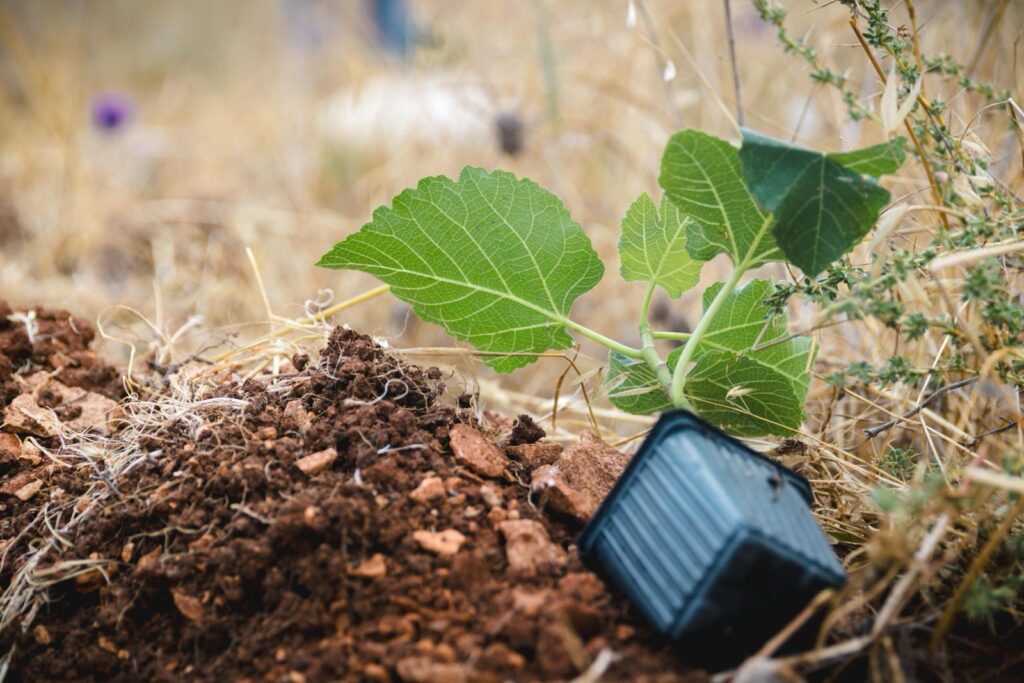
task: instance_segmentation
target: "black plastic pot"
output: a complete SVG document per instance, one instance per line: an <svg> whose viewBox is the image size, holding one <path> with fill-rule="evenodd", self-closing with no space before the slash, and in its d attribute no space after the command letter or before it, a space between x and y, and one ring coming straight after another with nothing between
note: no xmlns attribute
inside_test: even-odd
<svg viewBox="0 0 1024 683"><path fill-rule="evenodd" d="M659 631L675 641L686 660L707 666L732 664L751 654L783 627L822 589L844 585L846 573L810 511L811 489L805 478L761 455L689 413L676 411L663 414L605 501L579 537L578 546L584 563L622 593Z"/></svg>

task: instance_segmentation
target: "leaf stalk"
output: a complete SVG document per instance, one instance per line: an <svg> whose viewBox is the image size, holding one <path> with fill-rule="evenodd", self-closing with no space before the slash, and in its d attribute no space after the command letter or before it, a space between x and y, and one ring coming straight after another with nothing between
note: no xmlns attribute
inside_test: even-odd
<svg viewBox="0 0 1024 683"><path fill-rule="evenodd" d="M650 328L649 319L649 307L656 285L652 282L646 292L641 306L639 327L641 339L641 350L642 358L655 374L666 394L670 393L672 382L672 374L664 360L659 355L655 346L655 338Z"/></svg>
<svg viewBox="0 0 1024 683"><path fill-rule="evenodd" d="M675 407L683 409L691 408L684 392L688 366L694 355L702 338L719 310L732 293L742 277L756 259L757 249L773 220L772 214L767 214L746 255L740 263L736 264L732 273L702 315L700 321L689 337L673 370L669 395L670 400Z"/></svg>
<svg viewBox="0 0 1024 683"><path fill-rule="evenodd" d="M640 349L635 348L618 342L598 332L567 318L563 318L560 322L568 328L604 346L609 349L631 358L640 359L643 357Z"/></svg>

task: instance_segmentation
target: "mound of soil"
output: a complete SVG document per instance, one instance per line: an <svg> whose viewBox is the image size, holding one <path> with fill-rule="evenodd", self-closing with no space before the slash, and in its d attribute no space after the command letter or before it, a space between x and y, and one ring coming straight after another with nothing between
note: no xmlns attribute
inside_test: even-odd
<svg viewBox="0 0 1024 683"><path fill-rule="evenodd" d="M329 680L482 681L570 679L615 653L603 680L706 680L673 657L672 647L647 628L580 563L572 543L597 493L558 478L549 465L563 455L530 420L478 422L471 412L441 403L441 372L401 364L366 337L339 327L318 362L297 356L294 373L271 384L252 381L223 388L169 417L161 427L138 438L138 453L114 477L95 467L36 462L16 453L3 481L31 472L42 488L25 500L3 492L9 522L1 529L0 587L9 610L11 588L30 548L50 547L33 569L35 581L47 584L0 634L0 657L13 649L9 676L20 681L325 681ZM115 373L88 355L91 327L62 313L37 313L41 333L31 342L0 315L0 408L27 390L22 379L40 370L59 372L60 382L112 397L120 396ZM82 515L72 534L57 540L39 520L42 507L62 503ZM572 452L582 471L606 472L609 463L578 463L591 449ZM32 441L59 454L57 436ZM531 487L531 473L540 468L550 480Z"/></svg>

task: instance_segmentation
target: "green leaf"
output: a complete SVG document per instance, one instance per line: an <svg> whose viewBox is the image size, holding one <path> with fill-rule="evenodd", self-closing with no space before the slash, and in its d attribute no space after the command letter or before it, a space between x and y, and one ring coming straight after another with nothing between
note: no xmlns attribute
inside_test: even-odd
<svg viewBox="0 0 1024 683"><path fill-rule="evenodd" d="M803 420L803 408L810 381L810 339L806 337L785 338L789 335L785 316L771 316L764 302L777 291L773 282L755 279L733 291L719 309L698 345L685 387L686 397L702 417L738 436L788 435L797 429ZM610 401L620 409L633 414L649 414L669 409L671 405L652 370L642 361L612 352L609 356L606 384ZM723 285L717 282L704 292L705 311ZM666 360L670 370L675 368L683 349L677 347Z"/></svg>
<svg viewBox="0 0 1024 683"><path fill-rule="evenodd" d="M882 151L881 146L839 155L829 155L804 149L743 129L743 146L739 153L743 173L751 192L763 209L774 214L775 222L773 232L776 241L788 260L801 268L806 275L813 277L858 244L874 225L882 208L889 202L890 194L871 178L860 173L886 172L902 155L902 143L888 143L891 149ZM841 164L836 157L844 160L858 170L852 170Z"/></svg>
<svg viewBox="0 0 1024 683"><path fill-rule="evenodd" d="M687 250L694 259L706 261L721 253L727 253L737 266L747 257L764 226L765 217L748 190L742 174L738 150L726 141L695 130L685 130L675 134L670 138L662 159L659 180L668 197L683 215L694 219L687 231ZM761 237L749 267L773 260L781 260L782 256L770 234Z"/></svg>
<svg viewBox="0 0 1024 683"><path fill-rule="evenodd" d="M700 342L694 355L695 363L687 375L685 392L694 409L706 419L737 435L788 434L798 428L803 418L803 407L809 385L810 339L805 336L782 340L789 335L786 316L771 316L764 302L777 290L773 282L755 279L732 292L715 315ZM705 311L723 285L716 283L703 294ZM668 364L673 369L682 350L678 348L669 355Z"/></svg>
<svg viewBox="0 0 1024 683"><path fill-rule="evenodd" d="M849 152L826 154L832 159L849 170L877 178L883 175L895 173L901 168L905 160L905 138L897 138L888 142Z"/></svg>
<svg viewBox="0 0 1024 683"><path fill-rule="evenodd" d="M627 357L612 350L609 355L606 383L609 401L619 409L631 414L646 415L670 409L672 405L659 383L654 373L644 361Z"/></svg>
<svg viewBox="0 0 1024 683"><path fill-rule="evenodd" d="M784 374L770 370L760 360L749 354L737 354L725 351L713 351L704 355L689 373L685 389L687 397L694 409L705 419L738 436L789 435L798 428L803 419L804 392L797 392L795 381Z"/></svg>
<svg viewBox="0 0 1024 683"><path fill-rule="evenodd" d="M621 273L624 280L652 282L662 287L673 298L678 298L682 293L698 283L703 262L692 260L686 249L686 229L691 220L683 216L679 211L666 197L662 198L660 216L653 201L647 194L642 194L629 208L622 222L622 232L618 246L621 262Z"/></svg>
<svg viewBox="0 0 1024 683"><path fill-rule="evenodd" d="M422 179L416 188L406 190L393 199L392 207L380 207L374 212L372 221L337 245L321 258L317 266L359 270L379 277L423 319L440 325L455 338L467 341L482 351L522 355L484 357L484 362L506 373L536 360L536 354L554 348L569 348L574 341L565 328L569 310L577 297L594 287L603 275L603 266L586 235L571 218L559 199L529 179L519 179L507 172L466 167L457 182L442 176Z"/></svg>
<svg viewBox="0 0 1024 683"><path fill-rule="evenodd" d="M711 322L697 348L694 359L699 361L703 354L713 350L751 353L751 348L763 349L752 353L761 363L770 364L800 383L806 391L810 376L807 370L806 353L810 339L802 337L776 344L771 343L789 334L786 315L771 316L765 302L776 293L776 284L767 280L753 280L735 289L726 299ZM703 306L706 311L722 287L722 283L714 283L703 293Z"/></svg>

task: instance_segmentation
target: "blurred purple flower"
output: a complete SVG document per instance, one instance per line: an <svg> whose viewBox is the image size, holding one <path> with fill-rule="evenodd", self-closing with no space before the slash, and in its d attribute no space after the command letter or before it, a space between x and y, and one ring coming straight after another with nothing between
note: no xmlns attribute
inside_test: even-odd
<svg viewBox="0 0 1024 683"><path fill-rule="evenodd" d="M105 132L116 132L126 125L131 118L134 110L133 102L127 97L118 93L110 92L104 92L95 96L92 102L92 121L94 126Z"/></svg>

